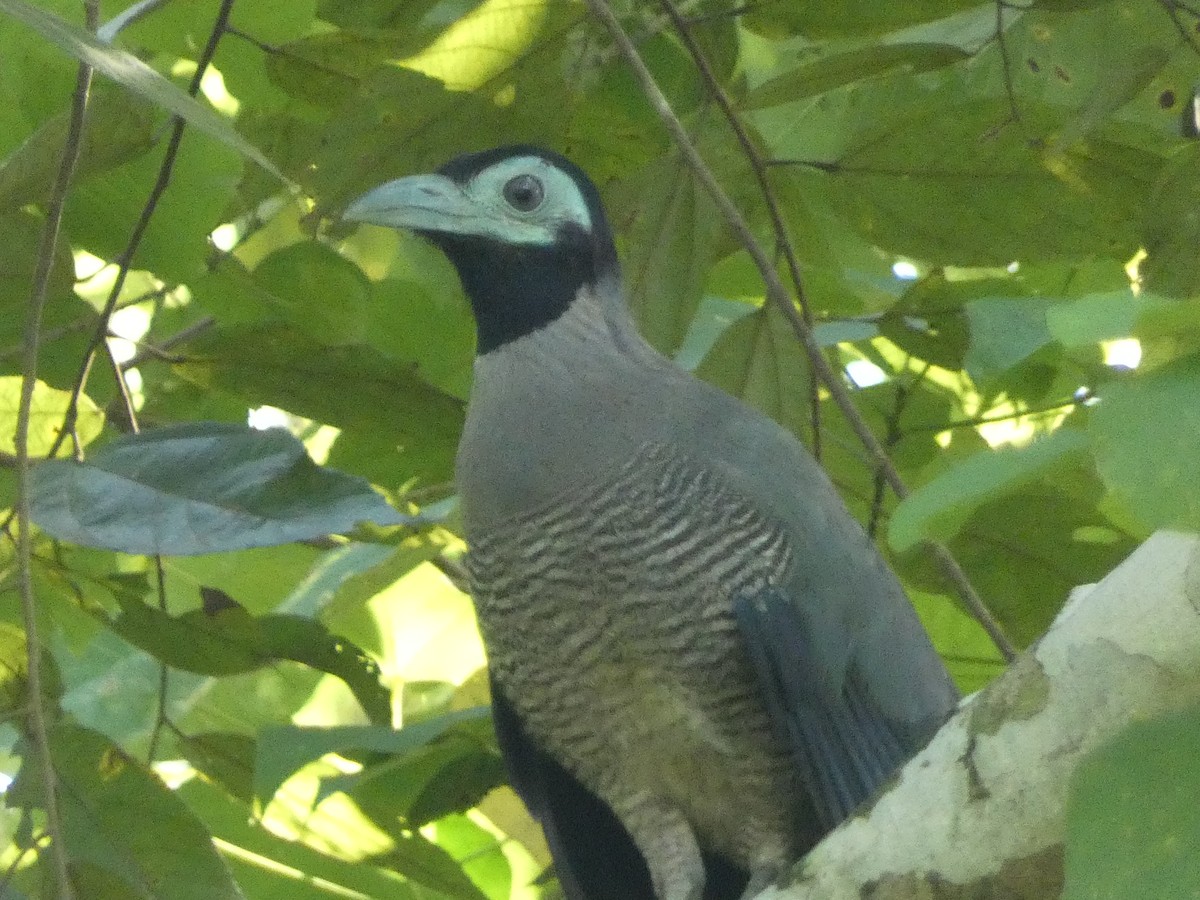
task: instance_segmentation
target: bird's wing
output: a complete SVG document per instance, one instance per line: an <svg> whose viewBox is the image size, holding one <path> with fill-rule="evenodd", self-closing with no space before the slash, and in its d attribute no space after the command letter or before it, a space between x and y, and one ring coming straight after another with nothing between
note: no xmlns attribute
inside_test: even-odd
<svg viewBox="0 0 1200 900"><path fill-rule="evenodd" d="M832 829L866 799L905 761L910 751L895 724L881 712L853 670L848 671L840 686L832 684L812 643L814 630L798 605L782 593L769 587L754 595L736 598L733 608L773 724L794 755L801 783L805 785L824 830Z"/></svg>
<svg viewBox="0 0 1200 900"><path fill-rule="evenodd" d="M647 867L638 849L610 808L580 783L529 738L517 713L493 677L492 682L493 715L498 742L507 766L512 785L543 828L553 859L556 874L568 900L655 900Z"/></svg>

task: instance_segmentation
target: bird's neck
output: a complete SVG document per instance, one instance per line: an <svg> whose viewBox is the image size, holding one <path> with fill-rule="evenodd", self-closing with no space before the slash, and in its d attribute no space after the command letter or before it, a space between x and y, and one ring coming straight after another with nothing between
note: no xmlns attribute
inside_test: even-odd
<svg viewBox="0 0 1200 900"><path fill-rule="evenodd" d="M603 474L603 468L626 458L631 442L643 441L671 403L664 397L680 374L674 366L646 344L637 332L615 286L607 291L582 288L569 306L550 324L477 356L466 425L459 449L458 479L470 530L479 509L500 517L511 516L554 499L567 488Z"/></svg>

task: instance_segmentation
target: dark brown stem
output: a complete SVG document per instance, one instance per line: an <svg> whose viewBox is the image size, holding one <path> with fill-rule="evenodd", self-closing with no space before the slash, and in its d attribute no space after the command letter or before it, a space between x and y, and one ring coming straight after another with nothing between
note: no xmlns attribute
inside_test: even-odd
<svg viewBox="0 0 1200 900"><path fill-rule="evenodd" d="M753 259L765 283L768 299L783 312L808 354L814 370L896 494L902 499L910 494L883 447L859 414L845 384L826 359L820 346L775 271L770 259L751 231L747 223L697 151L688 134L611 9L605 0L585 0L590 10L608 29L651 105L667 128L693 172L708 192L729 226L737 235ZM1004 656L1011 661L1017 652L1000 625L990 613L961 568L942 544L928 540L927 546L942 572L955 587L963 600Z"/></svg>

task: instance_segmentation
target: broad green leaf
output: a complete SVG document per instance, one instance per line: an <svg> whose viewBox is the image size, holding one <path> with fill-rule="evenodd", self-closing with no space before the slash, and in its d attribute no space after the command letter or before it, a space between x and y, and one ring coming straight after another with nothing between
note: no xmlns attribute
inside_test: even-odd
<svg viewBox="0 0 1200 900"><path fill-rule="evenodd" d="M61 430L70 397L69 392L53 389L39 380L34 386L30 416L28 450L31 458L48 454ZM22 380L19 376L0 376L0 451L15 453L15 435ZM76 428L82 446L89 444L102 432L106 414L86 395L81 395L78 402ZM70 449L70 441L63 445Z"/></svg>
<svg viewBox="0 0 1200 900"><path fill-rule="evenodd" d="M890 545L898 551L905 551L925 539L944 539L956 533L977 506L999 495L1029 482L1042 475L1050 468L1074 459L1083 451L1087 441L1084 433L1063 428L1022 448L1007 448L983 452L956 466L916 490L899 505L891 520L888 536Z"/></svg>
<svg viewBox="0 0 1200 900"><path fill-rule="evenodd" d="M64 722L56 724L50 734L50 751L60 790L58 795L65 847L76 896L105 900L242 900L243 895L214 848L210 835L185 805L153 772L96 732ZM24 807L39 806L43 801L36 753L27 747L25 763L8 793L8 802Z"/></svg>
<svg viewBox="0 0 1200 900"><path fill-rule="evenodd" d="M978 507L948 545L984 600L1019 646L1027 645L1043 634L1074 587L1095 581L1121 563L1138 546L1138 538L1127 533L1106 514L1104 489L1085 457L1072 466L1053 467L1041 478L1005 493ZM944 577L931 565L928 556L915 550L906 555L906 581L927 590L945 591ZM921 558L921 564L912 566L911 558Z"/></svg>
<svg viewBox="0 0 1200 900"><path fill-rule="evenodd" d="M697 368L696 374L749 404L798 434L808 436L811 432L811 399L808 376L808 358L786 319L771 303L734 322L727 328Z"/></svg>
<svg viewBox="0 0 1200 900"><path fill-rule="evenodd" d="M403 524L411 520L392 509L363 480L314 465L298 440L282 429L262 431L220 423L186 423L120 438L97 451L85 462L51 460L36 467L33 478L33 517L39 526L60 540L140 554L186 555L258 547L304 540L351 529L356 523Z"/></svg>
<svg viewBox="0 0 1200 900"><path fill-rule="evenodd" d="M1098 139L1085 148L1063 148L1049 155L1028 139L1029 132L1050 130L1058 113L1046 107L1031 107L1023 113L1025 128L1014 127L1008 103L1003 101L968 101L951 108L941 105L916 108L856 135L828 178L835 209L867 239L891 251L934 262L964 265L1001 265L1097 252L1127 260L1138 247L1136 225L1145 193L1160 164L1158 157L1136 148Z"/></svg>
<svg viewBox="0 0 1200 900"><path fill-rule="evenodd" d="M1129 898L1192 898L1200 891L1200 809L1194 801L1200 790L1200 707L1193 707L1150 721L1137 722L1092 755L1075 772L1068 806L1064 900L1125 900Z"/></svg>
<svg viewBox="0 0 1200 900"><path fill-rule="evenodd" d="M237 393L252 405L268 404L344 429L341 441L363 439L371 445L369 455L395 459L405 468L406 478L418 476L434 481L448 479L453 469L453 455L464 417L462 401L430 385L412 365L389 359L369 346L329 347L318 344L291 329L277 327L225 329L197 343L193 355L176 369L201 385ZM337 465L338 445L330 459Z"/></svg>
<svg viewBox="0 0 1200 900"><path fill-rule="evenodd" d="M217 788L198 779L192 779L178 790L177 794L220 842L218 846L249 898L286 898L290 900L344 900L348 898L370 898L376 900L431 900L428 892L406 883L401 876L367 860L345 861L317 851L301 842L286 840L256 822L251 807L224 794Z"/></svg>
<svg viewBox="0 0 1200 900"><path fill-rule="evenodd" d="M329 346L361 343L365 339L370 300L370 282L357 266L324 244L311 241L289 245L267 256L254 270L254 281L270 291L288 321L311 338Z"/></svg>
<svg viewBox="0 0 1200 900"><path fill-rule="evenodd" d="M156 108L121 89L95 90L91 96L76 174L77 181L127 162L148 151L155 142ZM67 134L70 112L65 110L43 123L15 150L0 162L0 210L16 209L27 204L44 203L49 196L58 171L61 151Z"/></svg>
<svg viewBox="0 0 1200 900"><path fill-rule="evenodd" d="M138 248L135 265L171 282L187 282L205 271L211 251L207 236L222 222L242 176L243 162L235 153L204 134L190 134L180 145L172 170L170 184L159 199ZM140 216L159 173L166 142L162 146L75 186L68 198L63 221L75 244L104 259L118 259L127 247L133 224Z"/></svg>
<svg viewBox="0 0 1200 900"><path fill-rule="evenodd" d="M1195 473L1200 470L1200 402L1200 355L1185 356L1154 371L1138 372L1103 389L1091 417L1089 432L1098 470L1106 485L1150 528L1175 528L1200 531L1200 486Z"/></svg>
<svg viewBox="0 0 1200 900"><path fill-rule="evenodd" d="M21 0L0 0L0 10L17 19L74 57L87 64L155 104L181 117L190 124L251 160L282 181L287 181L274 165L252 145L237 133L227 120L177 87L133 55L103 43L83 29L55 15Z"/></svg>
<svg viewBox="0 0 1200 900"><path fill-rule="evenodd" d="M391 721L390 693L380 684L379 666L356 646L332 634L319 621L282 613L256 617L218 591L209 591L203 608L174 617L137 599L119 599L122 613L108 623L115 632L174 668L206 675L227 675L252 671L280 660L292 660L340 678L347 684L372 722L383 725Z"/></svg>
<svg viewBox="0 0 1200 900"><path fill-rule="evenodd" d="M1035 297L991 297L968 302L964 307L970 330L970 342L962 367L978 382L994 374L1005 371L1020 363L1052 340L1046 321L1050 301Z"/></svg>
<svg viewBox="0 0 1200 900"><path fill-rule="evenodd" d="M1162 299L1142 294L1136 294L1127 289L1120 291L1086 294L1068 303L1057 303L1046 310L1046 322L1052 337L1067 347L1077 347L1129 336L1133 333L1135 324L1142 315L1163 305Z"/></svg>
<svg viewBox="0 0 1200 900"><path fill-rule="evenodd" d="M397 729L378 726L345 726L329 728L301 728L293 726L265 729L260 736L254 778L255 797L264 802L270 800L286 780L303 766L319 759L327 753L338 753L352 758L360 754L403 754L415 751L458 726L487 720L491 712L486 706L458 711Z"/></svg>
<svg viewBox="0 0 1200 900"><path fill-rule="evenodd" d="M624 267L630 305L642 333L651 344L670 355L683 341L702 295L705 274L718 255L718 243L723 233L723 222L713 203L688 166L673 153L643 170L636 194L627 200L634 218L630 231L631 252L625 255Z"/></svg>
<svg viewBox="0 0 1200 900"><path fill-rule="evenodd" d="M1138 267L1146 289L1174 298L1194 298L1200 294L1200 261L1196 249L1200 244L1200 145L1194 141L1180 149L1172 156L1157 180L1146 205L1142 228L1144 244L1148 256Z"/></svg>
<svg viewBox="0 0 1200 900"><path fill-rule="evenodd" d="M743 106L749 110L782 103L790 103L860 80L877 76L897 70L914 73L943 67L969 58L969 54L958 47L948 45L919 43L913 44L873 45L867 48L828 55L811 62L806 62L769 80L749 93Z"/></svg>

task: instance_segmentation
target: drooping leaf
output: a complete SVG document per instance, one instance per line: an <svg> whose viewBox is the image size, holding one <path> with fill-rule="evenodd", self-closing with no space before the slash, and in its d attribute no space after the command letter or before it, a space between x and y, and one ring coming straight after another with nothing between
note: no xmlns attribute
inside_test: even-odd
<svg viewBox="0 0 1200 900"><path fill-rule="evenodd" d="M329 753L337 753L353 757L358 754L403 754L419 749L457 726L487 720L490 714L488 707L479 707L450 713L436 718L406 726L398 730L376 726L345 726L330 728L299 728L295 726L264 730L260 738L254 776L255 795L261 802L272 798L285 780L303 766Z"/></svg>
<svg viewBox="0 0 1200 900"><path fill-rule="evenodd" d="M33 476L33 517L40 527L61 540L138 554L186 555L240 549L304 540L351 529L358 521L403 525L411 520L392 509L363 480L314 465L298 440L281 428L262 431L221 423L184 423L118 439L92 454L85 462L54 460L39 464Z"/></svg>
<svg viewBox="0 0 1200 900"><path fill-rule="evenodd" d="M283 614L253 616L229 598L215 604L206 600L206 607L174 617L135 598L121 599L121 612L109 625L117 633L171 667L206 675L227 675L253 671L279 660L292 660L340 678L348 685L370 720L380 725L391 721L390 693L381 685L379 665L350 642L330 634L321 622L299 616ZM226 598L221 592L211 591L209 596Z"/></svg>
<svg viewBox="0 0 1200 900"><path fill-rule="evenodd" d="M22 22L70 54L155 104L179 116L195 127L245 156L282 181L286 180L274 165L234 129L227 120L177 87L133 55L103 42L79 27L55 15L21 0L0 0L0 10Z"/></svg>
<svg viewBox="0 0 1200 900"><path fill-rule="evenodd" d="M919 72L946 66L966 59L969 55L959 47L940 44L917 43L913 44L875 45L862 49L833 54L793 68L754 89L747 97L745 107L751 109L770 106L779 103L791 103L809 96L820 94L843 85L897 70Z"/></svg>

